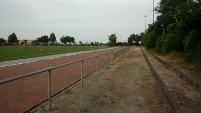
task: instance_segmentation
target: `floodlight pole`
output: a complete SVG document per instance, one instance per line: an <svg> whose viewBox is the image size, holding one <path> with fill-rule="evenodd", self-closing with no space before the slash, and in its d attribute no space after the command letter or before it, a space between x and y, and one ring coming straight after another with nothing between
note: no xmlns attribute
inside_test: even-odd
<svg viewBox="0 0 201 113"><path fill-rule="evenodd" d="M154 23L154 0L153 1L153 25Z"/></svg>
<svg viewBox="0 0 201 113"><path fill-rule="evenodd" d="M164 34L164 25L160 25L163 27L163 36Z"/></svg>
<svg viewBox="0 0 201 113"><path fill-rule="evenodd" d="M143 32L146 32L146 18L147 16L145 14L144 18L145 16L145 31Z"/></svg>

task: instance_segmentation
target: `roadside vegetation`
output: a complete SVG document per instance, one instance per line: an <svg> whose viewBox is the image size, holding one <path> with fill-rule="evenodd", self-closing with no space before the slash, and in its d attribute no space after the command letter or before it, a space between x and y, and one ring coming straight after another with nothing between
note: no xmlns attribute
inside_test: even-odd
<svg viewBox="0 0 201 113"><path fill-rule="evenodd" d="M146 29L146 31L142 39L143 45L149 50L153 50L158 53L165 55L167 55L172 52L177 52L178 54L182 54L182 58L185 63L188 64L192 64L196 65L197 69L201 71L201 30L200 32L201 26L201 1L199 0L161 0L157 7L155 9L156 13L160 14L159 15L154 23L149 25L148 29Z"/></svg>

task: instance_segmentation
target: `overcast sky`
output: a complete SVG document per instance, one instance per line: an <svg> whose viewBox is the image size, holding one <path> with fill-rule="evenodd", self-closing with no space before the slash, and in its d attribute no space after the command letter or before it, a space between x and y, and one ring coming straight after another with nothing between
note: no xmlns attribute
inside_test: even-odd
<svg viewBox="0 0 201 113"><path fill-rule="evenodd" d="M108 36L111 34L116 33L117 37L117 41L126 41L127 43L127 39L132 33L138 34L145 31L145 15L147 15L146 20L147 26L153 22L153 12L151 11L153 8L153 0L0 0L0 38L3 38L7 40L9 35L13 33L17 35L18 39L22 39L33 40L44 35L50 36L52 32L56 34L57 41L60 41L60 37L65 36L71 36L75 38L76 42L83 41L84 43L88 41L89 42L96 41L101 42L108 42ZM155 6L159 1L161 0L155 0Z"/></svg>

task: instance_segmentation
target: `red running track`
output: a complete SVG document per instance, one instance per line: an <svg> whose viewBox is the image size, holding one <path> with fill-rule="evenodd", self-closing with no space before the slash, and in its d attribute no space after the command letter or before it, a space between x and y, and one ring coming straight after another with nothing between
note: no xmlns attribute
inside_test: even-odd
<svg viewBox="0 0 201 113"><path fill-rule="evenodd" d="M0 85L0 112L3 113L18 113L22 112L32 106L33 106L43 100L48 96L48 72L44 72L39 74L38 74L24 78ZM43 60L35 62L12 66L0 68L0 80L1 80L12 77L36 71L50 67L56 66L70 62L93 56L104 53L112 51L113 52L122 49L122 47L117 47L119 48L115 48L98 51L91 52L83 54L79 54L71 56L67 56L59 58L51 59L47 60ZM73 64L56 69L52 71L52 91L51 93L53 94L58 91L67 86L71 83L79 79L80 79L81 67L81 63L79 62L74 64ZM84 61L84 75L86 75L90 73L96 69L96 58L92 58ZM106 55L103 55L99 57L99 67L105 64L106 62ZM110 61L111 59L111 54L108 54L107 60Z"/></svg>

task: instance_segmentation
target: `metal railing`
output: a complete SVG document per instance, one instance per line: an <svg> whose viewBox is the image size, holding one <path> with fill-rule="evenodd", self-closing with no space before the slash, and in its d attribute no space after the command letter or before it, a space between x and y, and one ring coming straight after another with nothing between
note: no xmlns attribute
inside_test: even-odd
<svg viewBox="0 0 201 113"><path fill-rule="evenodd" d="M52 67L51 67L44 69L29 73L23 74L15 77L7 78L9 79L0 80L0 85L10 82L27 77L41 73L46 72L48 72L48 97L42 101L35 105L31 107L24 111L25 112L30 111L42 104L48 101L49 112L50 110L51 112L51 103L52 97L53 97L60 93L65 89L71 86L76 83L81 82L81 86L83 87L83 79L91 74L96 72L98 74L99 69L100 69L105 66L109 63L118 58L119 58L125 53L129 50L129 48L125 48L118 51L112 52L112 51L104 53L89 57L82 59L67 63ZM81 75L79 80L77 80L64 88L57 92L52 95L51 92L52 88L51 87L52 75L52 70L73 64L80 62L81 64ZM83 68L83 63L85 60L92 59L92 58L96 58L96 70L95 70L89 74L85 76L83 74L84 69ZM102 65L104 66L99 66L99 56L103 56L101 55L105 55L106 60L106 64ZM111 56L111 60L109 62L108 59L108 54L112 55Z"/></svg>

